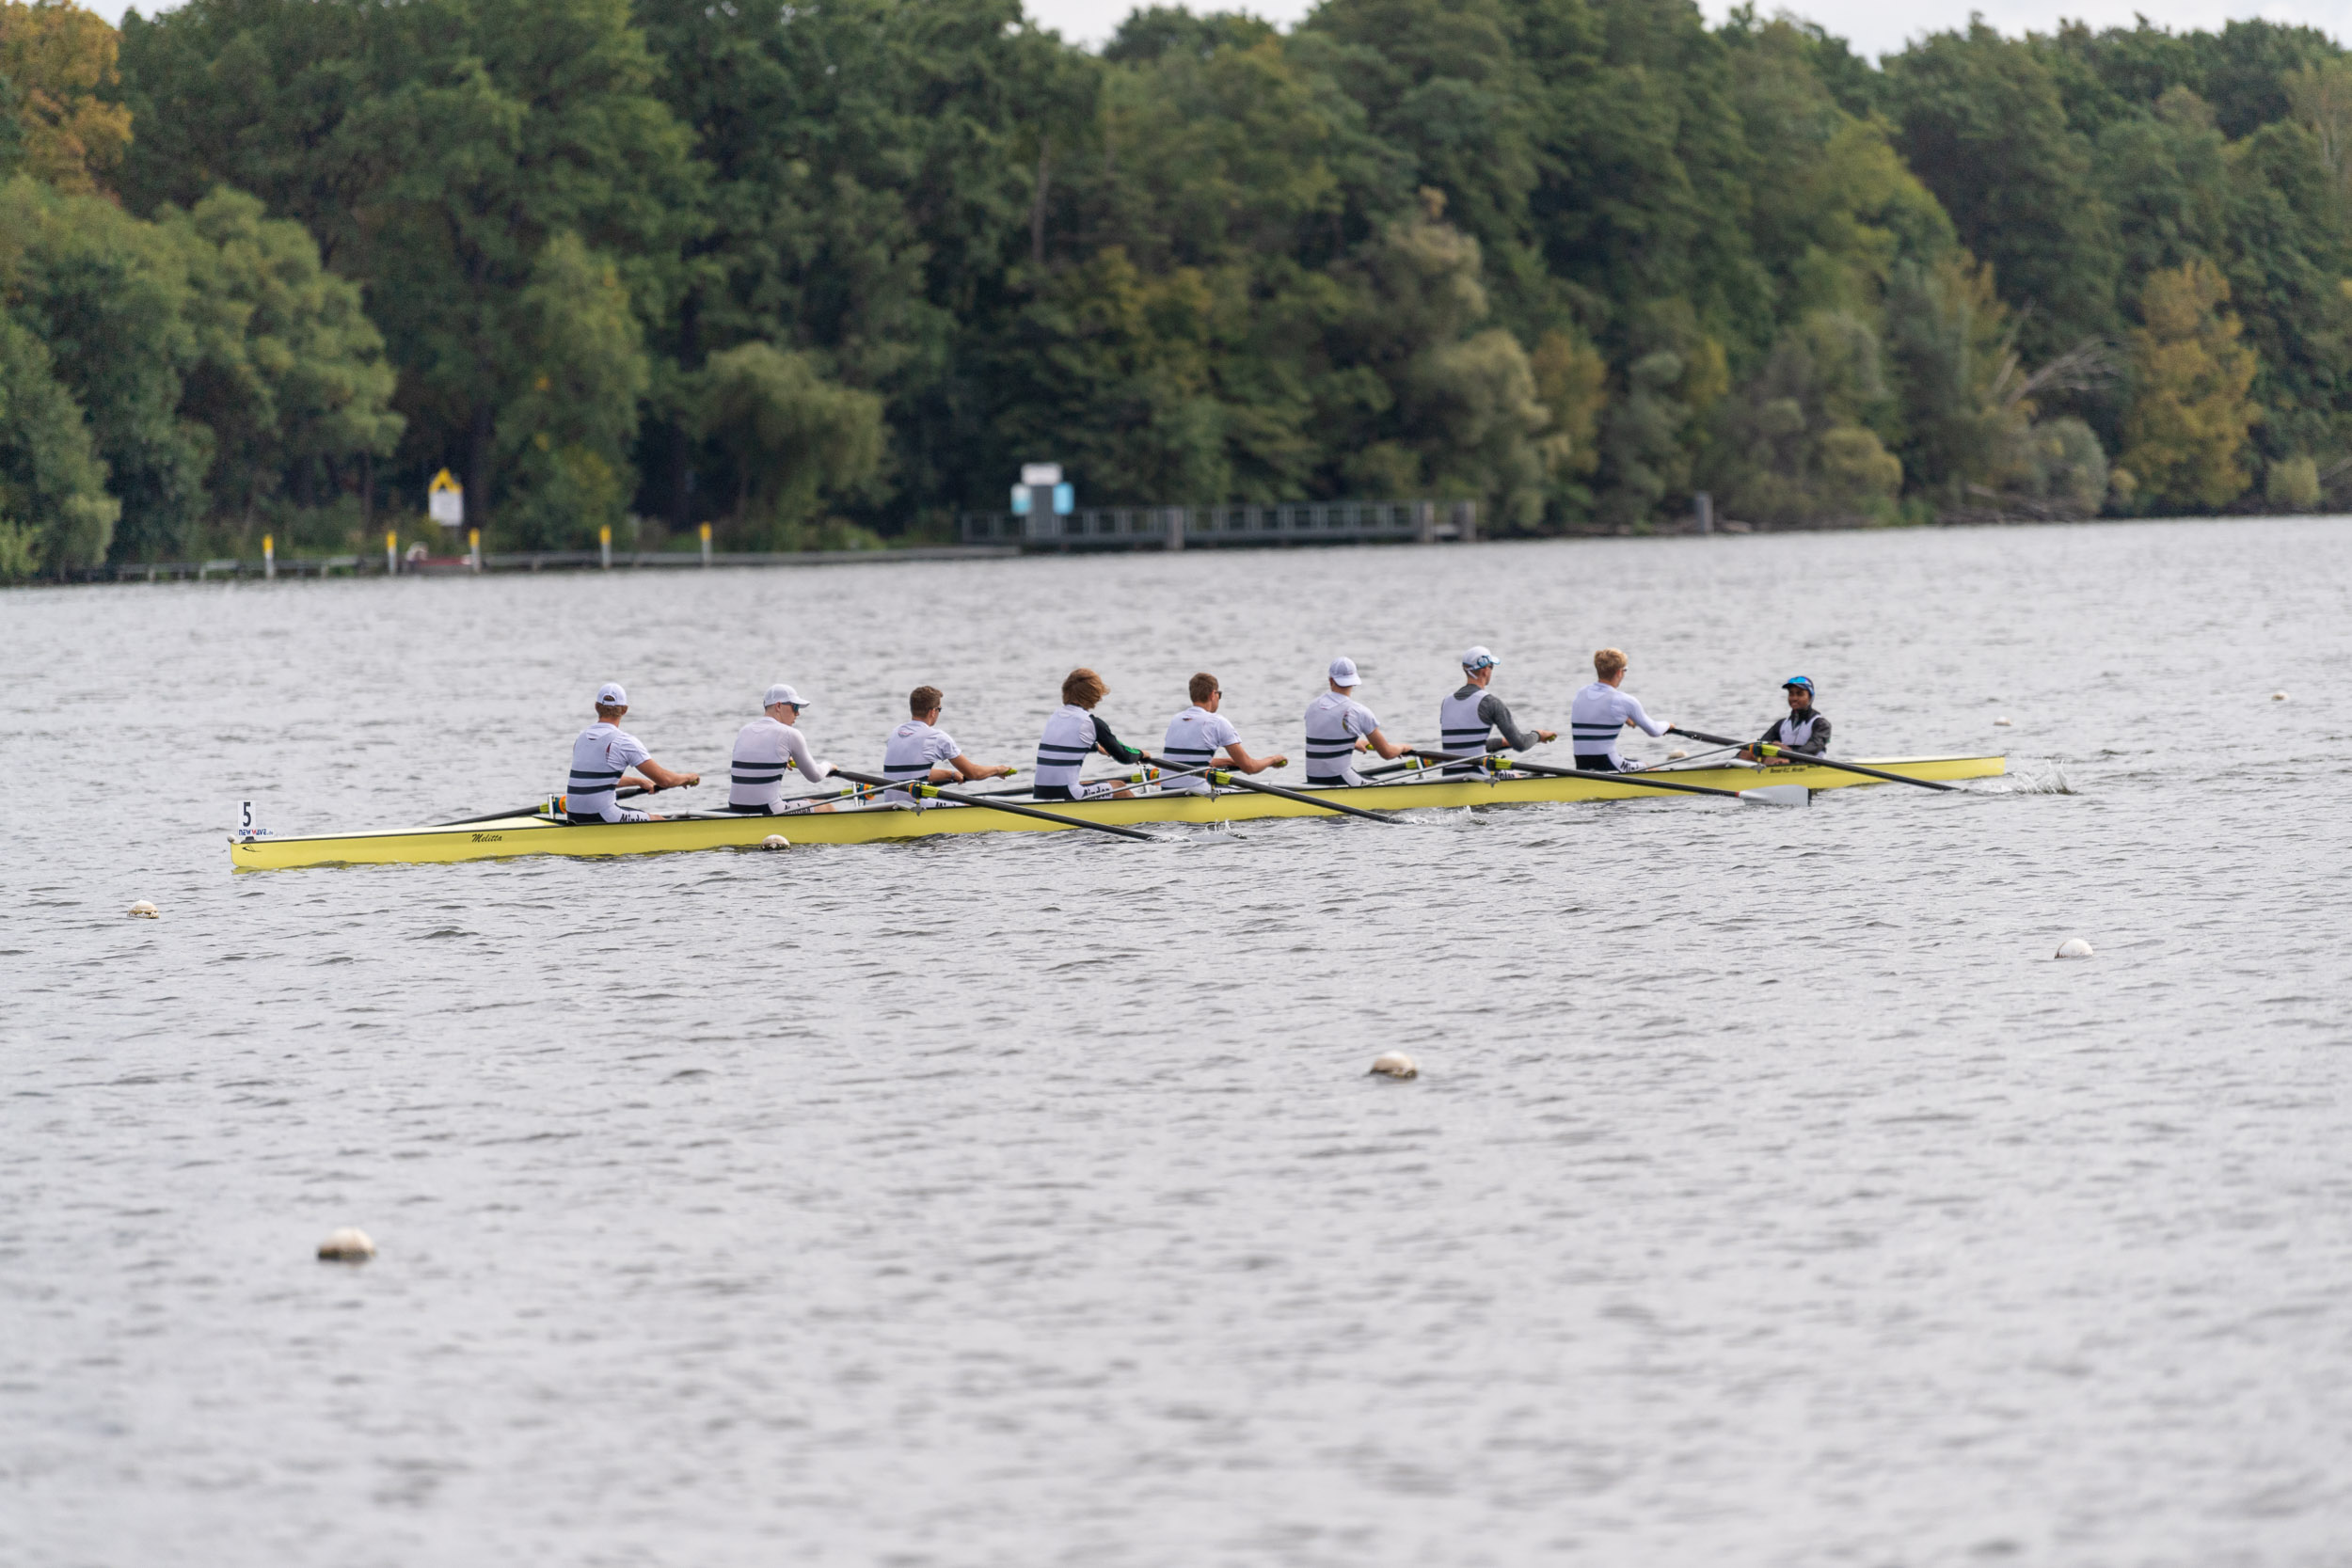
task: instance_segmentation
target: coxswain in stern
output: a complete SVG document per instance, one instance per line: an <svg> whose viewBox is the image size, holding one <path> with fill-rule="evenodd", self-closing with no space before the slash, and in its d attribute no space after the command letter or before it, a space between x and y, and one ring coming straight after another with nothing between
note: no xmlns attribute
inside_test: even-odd
<svg viewBox="0 0 2352 1568"><path fill-rule="evenodd" d="M1375 715L1351 695L1361 680L1352 657L1334 657L1327 670L1327 690L1310 703L1305 719L1307 777L1311 784L1359 785L1366 782L1353 770L1353 755L1359 751L1374 750L1385 760L1404 756L1407 748L1387 740Z"/></svg>
<svg viewBox="0 0 2352 1568"><path fill-rule="evenodd" d="M921 782L947 784L1011 775L1016 770L1009 766L977 764L962 754L954 738L936 726L944 705L944 694L939 689L921 685L909 695L910 721L895 729L886 746L882 772L898 785ZM892 803L910 803L913 798L904 786L885 791L882 799Z"/></svg>
<svg viewBox="0 0 2352 1568"><path fill-rule="evenodd" d="M833 772L832 764L815 758L805 736L796 724L806 703L790 685L772 685L763 695L764 717L753 720L739 731L730 756L731 787L726 811L743 814L775 814L783 801L783 782L787 769L796 769L812 784ZM817 805L816 810L830 811L831 805Z"/></svg>
<svg viewBox="0 0 2352 1568"><path fill-rule="evenodd" d="M1072 671L1061 685L1062 705L1047 718L1036 758L1034 799L1062 800L1130 797L1131 791L1100 783L1090 785L1081 783L1081 772L1087 758L1097 751L1122 764L1140 762L1142 752L1120 742L1105 722L1091 712L1109 689L1098 673L1084 667Z"/></svg>
<svg viewBox="0 0 2352 1568"><path fill-rule="evenodd" d="M1671 726L1669 721L1650 720L1637 699L1620 689L1628 669L1628 658L1619 649L1603 648L1593 657L1597 679L1577 692L1571 707L1571 730L1579 770L1626 771L1619 749L1621 731L1628 726L1636 727L1653 737L1663 736Z"/></svg>
<svg viewBox="0 0 2352 1568"><path fill-rule="evenodd" d="M1177 768L1205 768L1216 767L1250 775L1287 766L1288 756L1279 753L1261 758L1252 756L1242 743L1237 727L1220 715L1221 683L1212 673L1200 673L1192 676L1187 689L1191 705L1175 716L1165 734L1161 754L1163 760ZM1210 793L1211 783L1198 771L1162 779L1162 793Z"/></svg>
<svg viewBox="0 0 2352 1568"><path fill-rule="evenodd" d="M661 821L662 817L619 806L615 791L626 784L653 794L667 788L692 786L701 783L698 774L674 772L654 761L639 740L617 727L628 705L624 688L611 681L599 687L594 703L598 721L575 737L564 801L565 819L571 824Z"/></svg>
<svg viewBox="0 0 2352 1568"><path fill-rule="evenodd" d="M1557 739L1556 731L1523 732L1518 727L1507 705L1488 689L1497 665L1492 654L1483 646L1473 646L1462 656L1464 684L1439 704L1440 752L1450 756L1486 752L1492 745L1492 731L1501 730L1504 749L1522 751ZM1447 771L1469 772L1474 764L1454 764Z"/></svg>
<svg viewBox="0 0 2352 1568"><path fill-rule="evenodd" d="M1831 721L1814 709L1815 688L1809 677L1800 675L1786 682L1783 689L1790 710L1788 717L1773 722L1752 747L1742 749L1739 755L1745 760L1762 760L1772 766L1788 766L1799 760L1799 756L1761 756L1756 747L1775 746L1804 756L1824 755L1830 742Z"/></svg>

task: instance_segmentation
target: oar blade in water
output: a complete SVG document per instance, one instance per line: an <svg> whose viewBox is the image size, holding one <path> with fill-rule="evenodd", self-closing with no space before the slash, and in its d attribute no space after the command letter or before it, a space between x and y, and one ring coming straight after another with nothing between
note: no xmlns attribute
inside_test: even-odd
<svg viewBox="0 0 2352 1568"><path fill-rule="evenodd" d="M1777 806L1804 806L1810 804L1811 789L1800 784L1778 784L1739 790L1739 797L1742 801Z"/></svg>

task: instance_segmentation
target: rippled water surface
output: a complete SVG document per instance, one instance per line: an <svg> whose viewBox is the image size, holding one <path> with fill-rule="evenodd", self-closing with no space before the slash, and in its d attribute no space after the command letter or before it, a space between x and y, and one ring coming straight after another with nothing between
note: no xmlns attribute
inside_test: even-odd
<svg viewBox="0 0 2352 1568"><path fill-rule="evenodd" d="M0 1562L1124 1564L2335 1564L2352 1561L2352 1072L2344 797L2352 529L2249 522L550 577L0 593L14 762L0 955ZM1290 750L1327 658L1351 653L1391 733L1428 740L1459 649L1486 642L1521 718L1560 727L1593 647L1623 645L1650 710L1708 729L1760 729L1788 673L1813 674L1847 755L2007 750L2012 776L1947 796L1896 786L1830 792L1802 812L1680 800L1176 831L1150 847L1054 833L741 854L230 874L225 834L243 798L281 833L413 821L521 803L554 788L596 682L622 679L658 758L713 774L767 682L798 684L820 754L871 765L908 687L935 682L968 752L1025 763L1067 667L1100 668L1121 732L1155 739L1194 669L1216 671L1248 741ZM318 1239L356 1223L382 1248L362 1269L314 1262ZM1421 1059L1414 1084L1364 1075L1392 1047Z"/></svg>

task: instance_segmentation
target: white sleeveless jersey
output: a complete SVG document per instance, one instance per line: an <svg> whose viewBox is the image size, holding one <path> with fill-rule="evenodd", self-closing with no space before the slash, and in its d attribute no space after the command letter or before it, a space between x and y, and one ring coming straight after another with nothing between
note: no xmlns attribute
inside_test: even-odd
<svg viewBox="0 0 2352 1568"><path fill-rule="evenodd" d="M1225 718L1194 705L1177 715L1166 731L1161 755L1173 768L1201 767L1211 763L1218 748L1240 741L1239 731ZM1205 779L1197 774L1164 779L1162 792L1206 793L1212 788Z"/></svg>
<svg viewBox="0 0 2352 1568"><path fill-rule="evenodd" d="M1487 693L1484 688L1467 687L1441 700L1438 717L1441 751L1450 754L1479 753L1487 750L1493 727L1479 715L1480 706ZM1449 770L1469 771L1469 764Z"/></svg>
<svg viewBox="0 0 2352 1568"><path fill-rule="evenodd" d="M1810 737L1820 715L1809 711L1805 719L1801 724L1791 716L1781 720L1777 727L1777 743L1792 747L1803 746Z"/></svg>
<svg viewBox="0 0 2352 1568"><path fill-rule="evenodd" d="M882 773L895 781L923 780L934 767L950 763L961 750L949 735L918 720L910 720L894 731L885 750ZM902 801L912 798L904 788L885 791L883 800Z"/></svg>
<svg viewBox="0 0 2352 1568"><path fill-rule="evenodd" d="M1352 763L1356 739L1378 729L1378 721L1368 708L1344 693L1326 690L1310 704L1305 721L1307 779L1311 783L1361 784Z"/></svg>
<svg viewBox="0 0 2352 1568"><path fill-rule="evenodd" d="M782 799L784 779L788 764L813 784L831 770L830 764L815 760L805 736L796 728L764 714L740 728L730 757L730 806L773 808Z"/></svg>
<svg viewBox="0 0 2352 1568"><path fill-rule="evenodd" d="M1095 723L1089 710L1073 705L1064 705L1048 717L1036 756L1036 784L1040 786L1076 787L1086 759L1097 745Z"/></svg>
<svg viewBox="0 0 2352 1568"><path fill-rule="evenodd" d="M565 795L565 811L570 816L597 816L610 822L635 819L637 815L623 812L616 802L615 790L628 768L649 759L648 751L634 737L609 722L601 721L580 733L574 742Z"/></svg>

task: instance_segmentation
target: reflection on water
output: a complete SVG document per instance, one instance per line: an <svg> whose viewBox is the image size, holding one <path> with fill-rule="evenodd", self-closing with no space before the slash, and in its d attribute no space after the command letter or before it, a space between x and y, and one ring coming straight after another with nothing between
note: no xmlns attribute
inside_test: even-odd
<svg viewBox="0 0 2352 1568"><path fill-rule="evenodd" d="M0 1561L1127 1563L2342 1562L2352 1342L2342 786L2351 545L2339 523L2233 522L469 580L103 589L0 594L18 736L0 1063ZM1521 721L1558 728L1593 647L1622 645L1649 710L1714 730L1760 730L1788 673L1812 674L1848 754L2010 750L2012 777L1957 795L1853 788L1787 813L1681 800L1435 815L1404 831L1306 820L1184 832L1151 847L1061 835L625 860L229 874L224 838L241 799L288 832L489 811L553 789L596 682L623 679L657 757L711 774L770 680L800 686L819 753L869 766L910 686L943 685L948 728L977 758L1025 762L1070 665L1101 669L1120 732L1155 738L1196 668L1219 673L1247 742L1290 751L1327 659L1349 653L1391 733L1427 739L1460 648L1488 644ZM366 1227L382 1256L356 1270L310 1257L337 1225ZM1414 1084L1365 1076L1389 1048L1421 1060Z"/></svg>

